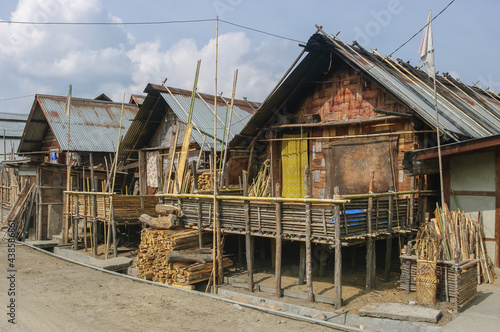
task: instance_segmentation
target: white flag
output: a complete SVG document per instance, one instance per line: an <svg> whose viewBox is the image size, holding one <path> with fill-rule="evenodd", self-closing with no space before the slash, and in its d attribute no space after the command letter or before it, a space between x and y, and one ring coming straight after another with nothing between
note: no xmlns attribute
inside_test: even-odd
<svg viewBox="0 0 500 332"><path fill-rule="evenodd" d="M426 68L428 73L429 77L434 77L435 75L434 55L434 51L432 33L432 13L430 10L427 22L427 24L425 28L419 50L420 57Z"/></svg>
<svg viewBox="0 0 500 332"><path fill-rule="evenodd" d="M71 99L72 91L72 87L70 83L67 98L65 110L65 112L68 116L70 112Z"/></svg>

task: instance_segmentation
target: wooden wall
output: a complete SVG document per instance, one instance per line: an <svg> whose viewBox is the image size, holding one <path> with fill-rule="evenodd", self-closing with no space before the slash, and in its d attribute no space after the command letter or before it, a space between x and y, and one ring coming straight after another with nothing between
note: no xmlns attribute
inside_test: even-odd
<svg viewBox="0 0 500 332"><path fill-rule="evenodd" d="M309 140L309 164L311 175L312 196L318 198L324 198L327 185L326 180L325 158L323 152L324 145L348 136L361 135L389 132L410 132L414 130L409 117L388 117L375 112L374 108L394 112L409 112L407 106L400 102L377 83L344 64L339 66L336 70L325 76L322 82L313 82L311 87L303 91L303 96L295 106L290 108L295 114L295 122L304 123L306 118L313 114L319 115L321 120L318 126L301 128L310 137L319 137ZM392 156L395 166L391 172L395 182L395 189L401 191L411 189L411 179L404 174L402 164L404 153L402 152L419 148L416 137L413 133L404 133L397 136L397 148ZM273 150L274 167L278 168L278 154ZM276 129L277 136L289 129ZM275 182L280 178L275 170L274 174ZM300 129L295 128L295 132L299 131Z"/></svg>

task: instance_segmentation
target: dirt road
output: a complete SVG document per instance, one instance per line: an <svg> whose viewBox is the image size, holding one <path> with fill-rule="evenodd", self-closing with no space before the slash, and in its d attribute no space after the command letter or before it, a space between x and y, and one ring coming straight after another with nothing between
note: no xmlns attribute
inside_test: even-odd
<svg viewBox="0 0 500 332"><path fill-rule="evenodd" d="M233 304L173 289L146 284L94 270L55 258L18 244L15 249L14 272L9 272L8 249L6 243L0 243L0 250L0 295L0 331L188 331L326 331L328 328L277 316L248 308L237 308ZM8 322L15 313L15 325ZM15 304L13 311L11 302Z"/></svg>

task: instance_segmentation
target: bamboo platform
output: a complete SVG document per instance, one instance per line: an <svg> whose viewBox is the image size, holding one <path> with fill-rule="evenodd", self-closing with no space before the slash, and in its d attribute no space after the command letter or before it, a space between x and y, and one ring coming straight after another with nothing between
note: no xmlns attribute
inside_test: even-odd
<svg viewBox="0 0 500 332"><path fill-rule="evenodd" d="M185 226L206 231L213 231L213 199L209 197L185 197L181 195L175 198L158 195L143 196L125 195L112 195L105 193L67 192L70 211L70 215L77 218L91 220L96 206L96 220L106 222L113 220L118 224L138 224L138 218L143 213L155 215L154 206L161 200L166 204L178 205L184 213L182 221ZM389 212L389 197L378 197L372 198L372 205L368 198L352 199L348 203L340 204L340 237L344 243L355 242L370 237L381 238L397 231L411 230L413 217L417 213L418 201L416 197L410 204L410 199L395 199ZM310 232L311 243L335 244L335 222L333 216L334 204L295 202L280 202L281 214L281 231L283 240L306 241L306 205L310 210ZM248 213L251 235L261 237L276 237L276 203L270 198L266 201L248 201L248 212L245 211L245 200L227 200L222 197L218 202L220 226L222 233L244 235L246 231L246 213ZM369 205L371 207L371 225L367 223ZM111 195L113 200L111 209Z"/></svg>
<svg viewBox="0 0 500 332"><path fill-rule="evenodd" d="M391 227L388 227L389 214L388 201L380 199L375 202L371 219L371 232L368 231L367 213L368 207L368 199L360 199L341 205L340 220L340 236L343 241L354 241L368 236L372 237L385 236L397 229L409 229L409 201L405 199L399 201L393 206ZM181 221L188 227L209 231L213 231L213 199L204 199L180 198L176 199L164 197L164 204L179 205L184 213ZM281 206L281 217L282 235L284 240L304 241L306 237L306 203L293 203L283 202ZM333 218L333 205L311 203L310 207L311 225L311 241L317 243L334 244L335 238L335 222ZM249 202L250 235L264 237L276 237L276 204L265 202ZM246 213L244 201L226 201L222 199L219 203L219 216L222 232L228 234L245 234ZM417 207L417 200L412 210L415 214Z"/></svg>
<svg viewBox="0 0 500 332"><path fill-rule="evenodd" d="M155 215L155 207L158 202L158 197L152 195L144 196L122 195L111 195L106 193L72 192L69 196L68 200L70 209L70 215L82 219L86 218L92 220L94 213L94 203L96 207L96 215L95 217L97 221L107 222L113 219L118 225L125 224L141 224L138 220L139 216L144 213L151 215ZM111 196L113 196L113 208L111 208ZM76 212L76 201L78 206L78 212Z"/></svg>

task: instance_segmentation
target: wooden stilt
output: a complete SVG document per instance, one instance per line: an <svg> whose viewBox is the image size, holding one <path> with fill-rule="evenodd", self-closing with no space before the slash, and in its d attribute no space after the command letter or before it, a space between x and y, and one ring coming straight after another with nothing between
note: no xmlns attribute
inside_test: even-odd
<svg viewBox="0 0 500 332"><path fill-rule="evenodd" d="M96 195L92 195L92 226L93 248L92 246L93 255L97 256L97 245L98 247L97 240L98 231L97 228L97 200ZM96 191L94 175L93 153L92 152L89 154L90 172L90 188L91 192L95 192Z"/></svg>
<svg viewBox="0 0 500 332"><path fill-rule="evenodd" d="M218 283L219 285L223 284L223 251L222 236L222 232L220 222L220 208L219 204L217 204L215 209L216 221L216 227L217 255L217 270L218 268L217 277Z"/></svg>
<svg viewBox="0 0 500 332"><path fill-rule="evenodd" d="M335 229L335 262L334 279L335 295L334 299L335 305L337 309L343 305L342 300L342 259L340 231L340 204L335 204L334 207ZM334 189L334 194L335 196L339 195L339 188L337 185Z"/></svg>
<svg viewBox="0 0 500 332"><path fill-rule="evenodd" d="M277 201L276 204L276 250L275 267L276 285L276 289L275 289L277 297L281 297L282 293L281 282L281 269L282 247L282 217L281 202Z"/></svg>
<svg viewBox="0 0 500 332"><path fill-rule="evenodd" d="M78 224L79 220L78 216L79 212L78 210L79 208L78 201L78 195L75 195L74 211L73 222L73 250L78 250Z"/></svg>
<svg viewBox="0 0 500 332"><path fill-rule="evenodd" d="M366 248L367 246L366 261L366 280L365 289L370 292L374 286L375 279L373 272L373 265L375 264L374 257L374 241L372 235L372 219L373 201L373 197L368 198L367 221L367 227L368 225L367 233ZM373 191L374 174L375 170L371 170L370 179L369 192L372 193Z"/></svg>
<svg viewBox="0 0 500 332"><path fill-rule="evenodd" d="M390 281L391 258L392 254L392 242L393 236L392 232L393 210L393 197L389 195L388 208L388 223L387 230L389 234L388 238L386 240L386 253L385 260L384 281L386 282Z"/></svg>
<svg viewBox="0 0 500 332"><path fill-rule="evenodd" d="M302 286L305 282L306 266L306 246L305 242L300 242L300 251L299 256L300 254L299 261L299 269L298 284Z"/></svg>
<svg viewBox="0 0 500 332"><path fill-rule="evenodd" d="M199 248L203 248L203 239L202 220L202 205L201 201L198 201L198 222L199 240Z"/></svg>
<svg viewBox="0 0 500 332"><path fill-rule="evenodd" d="M250 210L249 201L244 201L245 225L245 240L246 258L248 277L248 288L252 293L254 289L253 270L252 237L250 231ZM248 175L246 171L243 171L243 195L248 197Z"/></svg>
<svg viewBox="0 0 500 332"><path fill-rule="evenodd" d="M311 205L310 201L305 203L306 215L306 237L305 241L306 251L306 277L308 297L309 302L314 302L313 284L312 275L312 260L311 237ZM306 165L304 172L304 182L305 194L306 198L310 198L309 169Z"/></svg>
<svg viewBox="0 0 500 332"><path fill-rule="evenodd" d="M112 222L111 220L112 227L113 245L113 253L114 257L117 257L117 250L118 244L117 233L117 229L116 222L114 216L114 207L113 210L110 211L112 216Z"/></svg>
<svg viewBox="0 0 500 332"><path fill-rule="evenodd" d="M37 178L36 180L38 188L37 212L35 220L36 240L42 240L42 225L43 221L42 216L42 190L43 192L42 183L42 169L39 167L37 167ZM64 221L63 236L63 242L64 244L68 243L68 234L69 212L70 210L69 205L69 201L68 201L66 215L64 218L65 222ZM66 199L68 200L68 195L66 195Z"/></svg>

